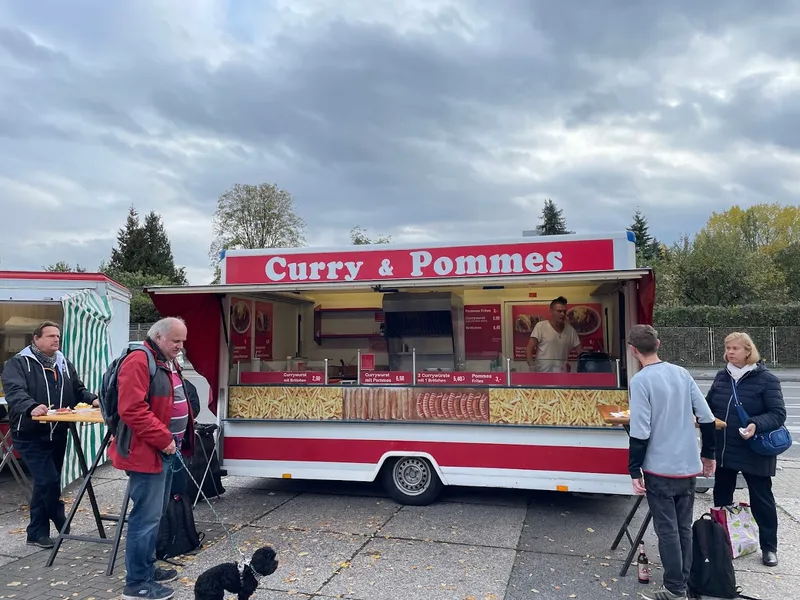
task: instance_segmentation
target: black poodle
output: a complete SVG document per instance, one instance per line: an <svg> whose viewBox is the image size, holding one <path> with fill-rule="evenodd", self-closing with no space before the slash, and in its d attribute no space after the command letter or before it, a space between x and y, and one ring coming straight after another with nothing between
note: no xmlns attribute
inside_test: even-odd
<svg viewBox="0 0 800 600"><path fill-rule="evenodd" d="M225 563L212 567L200 575L196 581L194 589L195 595L195 600L223 600L226 591L238 594L238 600L248 600L258 587L260 577L270 575L275 572L278 566L275 550L268 545L255 551L249 564L233 563Z"/></svg>

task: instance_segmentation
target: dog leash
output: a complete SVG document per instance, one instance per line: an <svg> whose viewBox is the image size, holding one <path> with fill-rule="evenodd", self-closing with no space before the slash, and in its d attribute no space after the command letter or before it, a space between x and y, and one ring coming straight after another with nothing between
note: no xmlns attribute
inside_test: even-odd
<svg viewBox="0 0 800 600"><path fill-rule="evenodd" d="M183 467L188 476L196 487L211 510L218 523L222 528L226 535L229 542L238 553L241 559L237 566L241 578L245 570L248 566L258 580L258 575L250 564L249 560L236 542L228 529L225 525L221 517L203 491L201 487L196 481L181 455L180 450L176 449L175 455Z"/></svg>

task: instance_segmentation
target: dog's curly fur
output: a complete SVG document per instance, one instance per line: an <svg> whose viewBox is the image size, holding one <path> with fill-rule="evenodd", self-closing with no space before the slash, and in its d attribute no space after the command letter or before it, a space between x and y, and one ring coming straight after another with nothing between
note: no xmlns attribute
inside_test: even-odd
<svg viewBox="0 0 800 600"><path fill-rule="evenodd" d="M260 576L268 576L275 572L278 566L275 550L271 547L266 546L256 550L251 558L250 565L245 567L243 574L240 576L238 565L234 562L220 564L209 569L199 576L194 586L195 600L223 600L226 591L238 594L238 600L247 600L253 595L259 584L256 574Z"/></svg>

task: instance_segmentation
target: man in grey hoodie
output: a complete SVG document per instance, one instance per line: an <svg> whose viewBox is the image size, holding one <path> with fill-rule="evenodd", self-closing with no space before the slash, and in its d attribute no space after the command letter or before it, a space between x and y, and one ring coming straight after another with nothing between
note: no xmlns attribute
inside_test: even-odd
<svg viewBox="0 0 800 600"><path fill-rule="evenodd" d="M49 408L73 408L80 402L98 406L96 395L88 391L78 377L75 368L60 351L60 328L55 322L44 322L34 330L32 344L7 361L2 372L2 383L9 412L9 419L14 447L20 453L32 475L34 483L30 509L30 522L27 528L27 544L49 549L55 544L50 535L50 521L59 531L66 521L64 505L60 498L61 492L60 482L67 442L67 428L65 424L46 424L34 421L32 417L46 415Z"/></svg>
<svg viewBox="0 0 800 600"><path fill-rule="evenodd" d="M715 418L697 385L686 369L660 360L657 353L660 343L655 329L648 325L635 325L629 333L628 341L633 355L643 367L630 380L630 438L629 469L635 494L646 494L659 544L659 549L664 571L664 588L652 594L642 593L647 600L673 600L685 598L692 561L692 530L694 498L697 475L712 476L715 469ZM695 418L701 427L702 449L698 451Z"/></svg>

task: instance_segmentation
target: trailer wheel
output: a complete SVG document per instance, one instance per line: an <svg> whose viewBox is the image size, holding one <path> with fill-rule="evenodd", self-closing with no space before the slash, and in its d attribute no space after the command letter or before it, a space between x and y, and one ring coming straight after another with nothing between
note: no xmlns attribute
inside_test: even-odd
<svg viewBox="0 0 800 600"><path fill-rule="evenodd" d="M443 486L430 461L425 458L414 456L389 459L382 472L382 483L388 494L397 502L403 504L421 506L431 504L438 498Z"/></svg>

